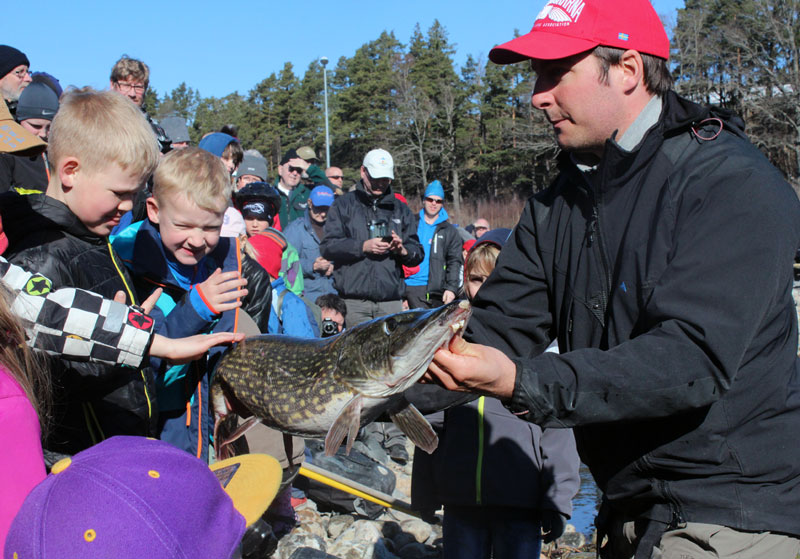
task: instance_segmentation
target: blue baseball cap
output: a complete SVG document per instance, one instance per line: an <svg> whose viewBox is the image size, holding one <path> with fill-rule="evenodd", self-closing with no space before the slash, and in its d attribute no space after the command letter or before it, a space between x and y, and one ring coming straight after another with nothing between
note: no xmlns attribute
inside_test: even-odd
<svg viewBox="0 0 800 559"><path fill-rule="evenodd" d="M312 203L314 207L328 207L332 205L334 201L334 194L332 190L326 186L320 185L314 188L311 192L309 199Z"/></svg>

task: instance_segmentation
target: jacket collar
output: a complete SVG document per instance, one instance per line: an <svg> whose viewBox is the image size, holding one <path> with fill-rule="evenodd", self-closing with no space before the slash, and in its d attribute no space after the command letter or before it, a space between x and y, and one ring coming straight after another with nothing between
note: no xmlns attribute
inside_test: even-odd
<svg viewBox="0 0 800 559"><path fill-rule="evenodd" d="M102 245L107 242L107 237L102 237L90 232L74 213L62 202L42 193L21 195L13 191L3 197L4 211L4 225L9 238L13 242L17 232L24 234L32 230L38 230L56 228L63 230L73 236L91 244Z"/></svg>
<svg viewBox="0 0 800 559"><path fill-rule="evenodd" d="M613 138L606 141L604 153L591 182L603 191L625 185L631 176L649 163L665 139L696 130L706 130L711 137L721 126L735 134L744 136L742 120L729 111L701 106L679 96L671 90L662 99L663 106L657 122L648 128L639 142L630 150L623 149ZM562 170L573 175L579 170L568 153L562 153L558 160Z"/></svg>

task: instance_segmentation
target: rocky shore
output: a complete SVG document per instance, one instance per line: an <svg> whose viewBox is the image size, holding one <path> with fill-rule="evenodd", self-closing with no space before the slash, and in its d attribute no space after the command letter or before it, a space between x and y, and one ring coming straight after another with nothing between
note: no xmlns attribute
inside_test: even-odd
<svg viewBox="0 0 800 559"><path fill-rule="evenodd" d="M428 522L396 510L386 509L379 518L371 520L358 515L321 512L313 501L309 500L295 509L299 522L291 532L280 539L277 548L272 557L276 559L437 559L442 557L442 541L441 514L437 514L437 522ZM553 559L587 559L595 557L593 544L582 534L569 525L563 536L558 541L543 548L542 558ZM411 463L400 465L388 460L384 464L395 473L397 482L393 497L410 503ZM413 456L413 449L409 448L409 454Z"/></svg>

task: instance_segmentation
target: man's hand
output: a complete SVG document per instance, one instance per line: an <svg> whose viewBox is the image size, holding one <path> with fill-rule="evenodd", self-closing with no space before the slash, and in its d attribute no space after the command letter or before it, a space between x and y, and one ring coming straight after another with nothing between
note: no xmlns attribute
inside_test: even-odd
<svg viewBox="0 0 800 559"><path fill-rule="evenodd" d="M541 512L541 528L543 541L545 544L553 542L563 534L566 524L566 517L559 513L559 512L547 509L543 509Z"/></svg>
<svg viewBox="0 0 800 559"><path fill-rule="evenodd" d="M445 290L442 296L442 300L444 304L448 304L454 300L455 298L455 293L449 290Z"/></svg>
<svg viewBox="0 0 800 559"><path fill-rule="evenodd" d="M244 333L220 332L222 333L202 334L182 338L174 339L155 334L150 349L150 355L165 359L174 364L178 364L190 362L200 358L213 346L241 341L246 337Z"/></svg>
<svg viewBox="0 0 800 559"><path fill-rule="evenodd" d="M392 252L401 256L406 256L408 253L407 249L404 247L402 239L395 231L392 231L390 245L389 250Z"/></svg>
<svg viewBox="0 0 800 559"><path fill-rule="evenodd" d="M316 271L324 273L330 276L329 269L332 273L332 263L319 255L315 260L312 267L313 271Z"/></svg>
<svg viewBox="0 0 800 559"><path fill-rule="evenodd" d="M248 283L246 279L241 277L238 272L234 271L222 273L221 269L217 268L208 279L196 286L205 300L212 308L211 310L219 313L233 309L242 305L239 299L247 295L248 291L242 288Z"/></svg>
<svg viewBox="0 0 800 559"><path fill-rule="evenodd" d="M456 336L451 342L448 349L438 349L423 378L423 382L430 382L438 384L449 390L480 393L508 400L512 396L516 378L516 366L504 353L492 347L468 343L460 336Z"/></svg>
<svg viewBox="0 0 800 559"><path fill-rule="evenodd" d="M379 255L386 254L390 249L390 243L384 241L379 236L365 241L362 246L362 251L366 254L370 254Z"/></svg>
<svg viewBox="0 0 800 559"><path fill-rule="evenodd" d="M299 168L303 170L303 174L305 174L310 165L310 163L303 159L298 157L289 160L288 163L289 166Z"/></svg>

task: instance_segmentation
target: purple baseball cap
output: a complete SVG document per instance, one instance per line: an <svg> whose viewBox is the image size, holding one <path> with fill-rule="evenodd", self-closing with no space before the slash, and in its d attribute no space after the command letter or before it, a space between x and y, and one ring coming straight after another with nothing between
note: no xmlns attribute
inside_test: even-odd
<svg viewBox="0 0 800 559"><path fill-rule="evenodd" d="M165 442L139 437L117 436L54 464L50 475L30 492L13 522L6 540L4 556L9 559L114 558L156 559L201 557L227 559L235 553L247 526L258 519L277 493L282 474L280 466L273 457L258 454L244 455L216 463L210 467L190 454Z"/></svg>
<svg viewBox="0 0 800 559"><path fill-rule="evenodd" d="M328 186L320 185L314 188L311 192L309 198L314 207L328 207L332 205L334 201L334 193Z"/></svg>

